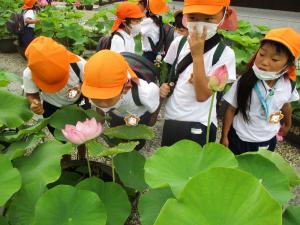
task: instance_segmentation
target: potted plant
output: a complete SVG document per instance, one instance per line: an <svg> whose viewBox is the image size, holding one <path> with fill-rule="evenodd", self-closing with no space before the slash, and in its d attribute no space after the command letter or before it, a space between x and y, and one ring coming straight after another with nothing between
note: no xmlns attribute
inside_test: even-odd
<svg viewBox="0 0 300 225"><path fill-rule="evenodd" d="M81 5L80 0L77 0L75 3L75 7L79 10L83 10L85 8L83 7L85 6Z"/></svg>

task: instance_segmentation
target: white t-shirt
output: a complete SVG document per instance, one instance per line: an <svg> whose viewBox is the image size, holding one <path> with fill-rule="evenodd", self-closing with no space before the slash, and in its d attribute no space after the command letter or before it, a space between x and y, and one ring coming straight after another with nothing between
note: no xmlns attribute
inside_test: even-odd
<svg viewBox="0 0 300 225"><path fill-rule="evenodd" d="M134 38L123 30L122 29L118 29L117 32L118 32L123 36L121 37L116 34L114 35L111 42L111 46L110 50L120 53L123 52L128 52L135 53L135 43Z"/></svg>
<svg viewBox="0 0 300 225"><path fill-rule="evenodd" d="M29 18L33 20L36 19L36 14L34 10L30 9L31 10L27 10L24 14L23 16L25 25L26 25L25 21L28 17ZM28 27L35 28L35 24L28 24L27 28Z"/></svg>
<svg viewBox="0 0 300 225"><path fill-rule="evenodd" d="M155 45L159 40L159 28L154 22L151 18L146 18L141 22L141 26L142 44L142 49L144 52L148 52L152 51L152 49L149 41L148 38L152 38L151 39Z"/></svg>
<svg viewBox="0 0 300 225"><path fill-rule="evenodd" d="M138 92L140 100L142 104L142 106L137 106L134 101L132 95L132 91L130 90L124 95L121 98L118 103L118 107L112 111L112 112L118 116L123 117L130 114L135 115L139 117L143 115L148 111L148 112L152 113L156 111L159 105L160 98L159 93L160 90L158 86L154 83L153 82L149 83L139 78Z"/></svg>
<svg viewBox="0 0 300 225"><path fill-rule="evenodd" d="M76 74L70 66L70 76L68 81L65 87L57 92L55 93L46 93L41 91L36 85L32 79L32 76L30 68L28 67L24 70L23 75L23 81L24 91L25 93L29 93L31 94L41 92L41 99L55 106L60 107L64 106L65 105L69 105L74 103L79 99L80 95L79 93L75 98L68 98L68 94L71 88L81 88L81 83L79 79ZM83 80L83 76L84 66L86 62L85 60L79 57L81 59L77 64L80 70L80 74L81 80Z"/></svg>
<svg viewBox="0 0 300 225"><path fill-rule="evenodd" d="M239 112L234 118L233 123L233 127L241 140L248 142L262 142L267 141L273 138L278 132L280 128L280 124L270 123L266 118L262 107L257 94L253 88L251 96L251 104L248 113L250 119L249 123L245 122L241 113ZM292 88L291 84L289 80L282 77L277 82L275 86L274 94L269 100L269 114L271 115L276 112L279 112L285 103L299 100L299 95L296 89L292 92ZM238 80L232 86L230 90L225 94L224 99L231 105L236 108L238 107L237 100L237 88ZM263 81L267 91L265 89L261 81L257 82L262 94L266 97L268 93L271 88Z"/></svg>
<svg viewBox="0 0 300 225"><path fill-rule="evenodd" d="M173 93L167 101L166 106L166 112L165 117L166 119L182 121L195 122L199 122L207 126L208 122L208 117L210 105L212 97L203 102L198 102L196 98L194 87L189 81L193 72L193 64L190 64L179 76L178 80ZM229 82L235 81L236 77L236 63L234 51L230 47L226 46L218 62L212 67L212 62L214 53L217 47L217 45L210 50L204 54L204 59L205 71L208 76L217 68L225 64L227 68L229 75ZM178 46L182 37L177 37L172 43L168 51L164 61L172 65L175 60L177 53ZM190 47L187 41L181 51L178 60L179 63L186 55L190 53ZM212 114L212 121L217 127L216 106L216 98L214 102Z"/></svg>

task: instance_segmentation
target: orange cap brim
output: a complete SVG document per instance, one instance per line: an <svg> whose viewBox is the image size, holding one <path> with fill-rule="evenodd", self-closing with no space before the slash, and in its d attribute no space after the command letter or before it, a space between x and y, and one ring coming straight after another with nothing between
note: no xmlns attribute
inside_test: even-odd
<svg viewBox="0 0 300 225"><path fill-rule="evenodd" d="M290 44L289 44L283 40L279 38L274 37L270 38L269 37L267 38L263 38L262 41L265 40L269 40L281 43L282 44L289 49L289 50L294 57L295 55L295 54L293 50L290 46Z"/></svg>
<svg viewBox="0 0 300 225"><path fill-rule="evenodd" d="M193 5L189 6L184 6L183 10L183 14L197 13L201 13L207 15L214 15L220 12L225 6L221 6L203 5Z"/></svg>
<svg viewBox="0 0 300 225"><path fill-rule="evenodd" d="M121 92L128 78L126 77L125 77L123 85L119 85L114 87L101 87L101 88L88 85L86 82L83 82L81 89L84 96L93 99L109 99L117 96L122 93ZM137 79L137 75L133 72L131 68L128 68L128 71L131 77L131 79Z"/></svg>

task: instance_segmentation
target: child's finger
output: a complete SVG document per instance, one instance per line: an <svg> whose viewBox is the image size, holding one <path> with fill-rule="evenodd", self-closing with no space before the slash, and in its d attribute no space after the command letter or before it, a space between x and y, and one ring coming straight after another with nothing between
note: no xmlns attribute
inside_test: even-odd
<svg viewBox="0 0 300 225"><path fill-rule="evenodd" d="M206 39L207 35L207 28L205 25L203 28L203 31L201 35L201 39L204 40Z"/></svg>

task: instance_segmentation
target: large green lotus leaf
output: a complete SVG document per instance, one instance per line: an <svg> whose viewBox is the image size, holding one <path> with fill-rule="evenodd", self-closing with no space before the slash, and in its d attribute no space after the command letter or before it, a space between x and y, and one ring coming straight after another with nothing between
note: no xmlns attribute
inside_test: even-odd
<svg viewBox="0 0 300 225"><path fill-rule="evenodd" d="M82 189L92 191L98 194L106 209L107 213L107 225L124 225L127 219L131 212L131 205L128 199L127 193L125 191L121 186L115 183L108 182L104 182L97 178L93 177L84 180L76 186L78 189Z"/></svg>
<svg viewBox="0 0 300 225"><path fill-rule="evenodd" d="M1 123L10 128L15 128L21 125L31 119L33 115L29 108L29 104L26 98L24 97L15 95L7 91L1 90L0 88L0 99L1 97L0 106L0 123Z"/></svg>
<svg viewBox="0 0 300 225"><path fill-rule="evenodd" d="M71 143L63 144L57 141L48 141L38 146L35 150L34 150L32 154L26 157L19 158L14 161L14 165L18 168L22 176L23 184L27 184L33 182L41 182L46 185L47 184L55 181L59 178L61 174L61 170L60 161L63 155L70 154L73 150Z"/></svg>
<svg viewBox="0 0 300 225"><path fill-rule="evenodd" d="M75 125L79 121L83 121L88 117L83 109L80 108L74 105L70 105L72 106L67 106L55 112L51 117L49 121L49 124L53 127L57 129L62 129L64 128L66 124L70 124Z"/></svg>
<svg viewBox="0 0 300 225"><path fill-rule="evenodd" d="M26 140L22 140L15 142L12 143L6 150L5 155L11 160L13 160L19 157L23 156L27 149L29 149L34 147L37 145L41 138L42 138L46 135L43 133L39 133L41 134L33 134L27 137Z"/></svg>
<svg viewBox="0 0 300 225"><path fill-rule="evenodd" d="M99 198L97 194L93 192L85 190L79 190L71 186L63 185L58 186L49 190L43 194L36 204L35 213L34 223L32 225L106 225L107 216L105 208L102 202Z"/></svg>
<svg viewBox="0 0 300 225"><path fill-rule="evenodd" d="M285 211L283 215L283 225L299 225L300 223L300 206L289 206Z"/></svg>
<svg viewBox="0 0 300 225"><path fill-rule="evenodd" d="M245 154L237 156L237 159L239 164L239 168L253 175L259 179L265 187L271 194L275 200L277 200L280 204L284 204L288 202L294 195L290 192L289 187L289 183L287 177L281 173L277 167L269 160L258 154Z"/></svg>
<svg viewBox="0 0 300 225"><path fill-rule="evenodd" d="M133 142L121 143L116 146L112 147L107 147L100 143L94 140L87 142L86 145L88 149L89 153L90 156L95 157L113 156L118 154L125 153L133 151L138 144L138 142Z"/></svg>
<svg viewBox="0 0 300 225"><path fill-rule="evenodd" d="M162 209L154 225L165 225L169 224L176 225L266 225L282 225L282 211L280 205L271 196L256 178L250 174L236 169L228 168L214 168L206 171L195 176L189 181L183 190L178 200L174 199L169 199Z"/></svg>
<svg viewBox="0 0 300 225"><path fill-rule="evenodd" d="M203 150L200 145L192 141L186 140L182 140L169 147L162 147L152 156L146 161L145 168L145 175L146 183L152 188L158 188L166 186L170 186L174 194L178 196L181 191L190 178L202 171L215 167L229 167L233 168L237 167L237 162L232 152L219 144L207 144Z"/></svg>
<svg viewBox="0 0 300 225"><path fill-rule="evenodd" d="M5 217L1 216L0 217L0 225L9 225L7 219Z"/></svg>
<svg viewBox="0 0 300 225"><path fill-rule="evenodd" d="M300 184L300 178L295 169L281 156L277 153L266 150L260 150L259 149L258 154L260 154L274 163L281 172L288 177L289 182L292 187L293 187Z"/></svg>
<svg viewBox="0 0 300 225"><path fill-rule="evenodd" d="M4 205L10 198L11 196L21 188L21 176L18 170L12 166L11 161L5 156L1 154L0 155L0 206Z"/></svg>
<svg viewBox="0 0 300 225"><path fill-rule="evenodd" d="M114 163L116 171L124 185L127 187L132 188L136 190L142 191L146 189L148 187L146 183L145 184L144 171L145 159L141 154L136 151L133 151L128 153L120 154L114 157Z"/></svg>
<svg viewBox="0 0 300 225"><path fill-rule="evenodd" d="M103 133L111 138L118 138L126 140L133 140L144 139L149 140L153 139L155 135L152 128L145 125L130 126L122 125L123 126L119 126L105 129Z"/></svg>
<svg viewBox="0 0 300 225"><path fill-rule="evenodd" d="M45 118L47 119L41 119L35 124L31 126L29 126L26 128L22 129L18 131L18 134L22 135L25 134L29 134L36 133L43 129L43 128L47 126L49 119L50 118Z"/></svg>
<svg viewBox="0 0 300 225"><path fill-rule="evenodd" d="M12 82L16 82L20 83L22 82L22 78L19 76L13 73L8 72L6 71L0 70L0 82L5 81L9 82L8 83Z"/></svg>
<svg viewBox="0 0 300 225"><path fill-rule="evenodd" d="M155 189L151 189L151 190L143 194L140 198L138 206L139 216L140 214L140 220L142 225L153 225L160 212L161 209L166 202L169 198L174 198L174 196L170 188L166 186L166 188Z"/></svg>
<svg viewBox="0 0 300 225"><path fill-rule="evenodd" d="M10 206L8 211L10 223L13 225L28 225L32 224L34 217L35 207L36 203L41 196L47 189L44 185L40 183L35 182L24 186L17 194L13 200Z"/></svg>
<svg viewBox="0 0 300 225"><path fill-rule="evenodd" d="M47 186L49 189L59 185L61 184L73 186L77 185L84 177L84 175L80 175L79 173L67 171L62 171L61 175L59 179L53 183L48 184Z"/></svg>

